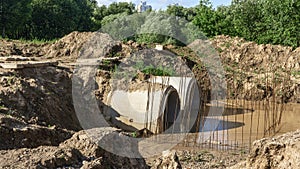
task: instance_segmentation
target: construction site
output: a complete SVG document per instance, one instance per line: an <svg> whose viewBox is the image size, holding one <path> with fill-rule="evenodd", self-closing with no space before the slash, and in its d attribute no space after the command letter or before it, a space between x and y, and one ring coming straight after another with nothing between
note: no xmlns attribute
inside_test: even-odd
<svg viewBox="0 0 300 169"><path fill-rule="evenodd" d="M166 160L176 166L178 162L184 168L223 168L270 167L275 163L284 168L299 166L299 154L295 155L300 146L300 138L298 114L300 110L300 49L277 45L261 45L238 38L226 36L217 36L208 42L214 49L214 53L205 53L210 56L218 55L221 73L214 67L215 63L199 59L197 52L192 46L180 46L153 44L139 44L133 41L123 42L115 41L108 35L97 32L72 32L72 33L52 43L35 44L13 40L0 39L0 125L0 168L154 168L162 168ZM143 139L158 147L150 149L159 150L160 145L166 145L166 150L177 153L166 157L161 153L155 154L141 145L136 149L129 146L121 148L137 151L141 158L133 158L123 157L107 150L93 141L94 136L108 144L130 143L125 137ZM99 42L104 43L98 50L84 46ZM102 128L100 133L96 128ZM286 159L291 162L286 165ZM92 38L96 36L99 41Z"/></svg>

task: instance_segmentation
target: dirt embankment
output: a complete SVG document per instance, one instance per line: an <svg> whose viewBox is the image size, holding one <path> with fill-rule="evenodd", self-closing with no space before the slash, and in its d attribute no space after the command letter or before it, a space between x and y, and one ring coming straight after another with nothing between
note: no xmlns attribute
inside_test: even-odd
<svg viewBox="0 0 300 169"><path fill-rule="evenodd" d="M74 67L74 63L86 41L94 34L74 32L51 44L35 44L23 43L19 41L1 40L0 57L6 58L13 55L25 57L31 60L53 60L59 62L58 66L48 66L36 68L29 68L13 70L0 68L0 144L0 166L5 168L21 168L25 166L31 168L81 167L85 168L118 167L122 166L129 167L146 166L145 161L132 160L115 156L96 146L86 138L77 119L72 98L72 79ZM299 64L300 64L299 48L294 50L288 47L265 45L260 45L237 38L232 38L224 36L218 36L212 40L212 44L220 54L228 82L228 86L235 86L239 94L233 97L263 99L273 93L283 91L282 98L288 102L300 102ZM94 92L99 100L104 100L109 89L109 82L114 66L120 63L120 59L128 57L135 52L150 48L146 45L142 45L132 42L124 44L109 44L104 53L105 57L120 57L116 60L102 63L96 74L96 81L99 88ZM186 47L166 46L167 49L181 56L183 61L191 68L199 81L201 90L209 94L210 85L208 73L194 53ZM268 86L266 81L268 73L274 70L278 73L278 77L285 80L285 85ZM249 91L254 91L259 94L253 97ZM273 154L269 152L270 158L273 158ZM282 159L288 159L293 157L285 157ZM0 63L5 62L0 59ZM91 147L87 151L86 147ZM261 147L258 151L262 151Z"/></svg>
<svg viewBox="0 0 300 169"><path fill-rule="evenodd" d="M252 100L261 100L275 96L277 101L292 102L300 102L300 48L292 49L294 48L277 45L259 45L253 42L246 41L241 38L234 38L227 36L217 36L209 42L216 50L210 54L211 56L219 54L227 81L228 93L228 97ZM88 32L81 33L79 32L74 32L51 44L30 44L22 43L18 41L2 40L0 48L0 56L20 55L21 56L34 58L36 60L43 60L48 59L53 60L57 60L62 64L69 64L76 61L85 42L93 37L94 33ZM178 47L169 45L165 48L181 57L193 71L199 82L199 86L208 99L210 94L211 86L211 78L207 71L207 66L204 65L200 55L196 55L194 51L187 47ZM116 56L121 59L135 53L140 53L150 46L143 44L141 45L131 41L125 44L106 44L108 49L105 57L112 57ZM101 65L102 68L109 71L113 69L115 64L121 62L107 62Z"/></svg>
<svg viewBox="0 0 300 169"><path fill-rule="evenodd" d="M228 36L217 36L212 40L212 44L220 54L221 60L222 60L228 81L228 86L233 86L236 91L233 96L243 99L251 99L258 100L275 97L277 101L292 102L300 103L300 47L295 49L285 46L264 44L260 45L253 42L248 42L241 38L232 38Z"/></svg>
<svg viewBox="0 0 300 169"><path fill-rule="evenodd" d="M268 138L259 140L254 142L249 156L246 161L240 163L230 168L232 169L238 169L243 168L248 169L255 168L262 169L266 168L279 169L286 168L288 169L299 168L300 164L300 132L298 129L297 131L288 133L283 135L272 138Z"/></svg>
<svg viewBox="0 0 300 169"><path fill-rule="evenodd" d="M82 33L74 32L51 44L28 44L17 41L1 40L0 53L0 64L28 64L27 61L31 61L27 68L15 69L8 69L0 68L0 133L0 156L1 160L0 164L1 168L55 168L59 167L66 168L70 167L81 168L149 168L143 159L131 159L115 155L104 150L89 138L82 129L75 112L73 103L72 92L72 79L75 62L83 46L93 33ZM106 69L98 70L96 79L99 84L106 84L111 76L108 69L113 65L107 65ZM34 66L34 61L57 61L59 65ZM106 89L103 87L94 92L99 98L103 98ZM111 57L110 52L114 51L115 45L110 45L106 50L107 57ZM101 132L110 135L109 131L103 131ZM123 50L128 50L125 46Z"/></svg>

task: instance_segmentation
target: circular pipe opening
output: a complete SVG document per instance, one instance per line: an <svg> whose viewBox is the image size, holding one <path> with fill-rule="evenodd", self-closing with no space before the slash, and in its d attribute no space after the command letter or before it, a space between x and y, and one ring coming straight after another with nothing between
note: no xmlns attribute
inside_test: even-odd
<svg viewBox="0 0 300 169"><path fill-rule="evenodd" d="M165 103L164 107L163 118L163 131L164 131L168 130L174 132L172 131L176 130L176 129L174 124L176 120L179 115L180 109L180 101L179 96L177 91L173 88L168 94L164 103Z"/></svg>

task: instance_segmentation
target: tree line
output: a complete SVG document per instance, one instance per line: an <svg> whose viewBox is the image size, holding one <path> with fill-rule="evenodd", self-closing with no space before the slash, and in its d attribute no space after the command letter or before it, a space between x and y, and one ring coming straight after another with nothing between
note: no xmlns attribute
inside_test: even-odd
<svg viewBox="0 0 300 169"><path fill-rule="evenodd" d="M181 6L169 6L167 10L168 14L176 15L187 19L200 28L205 35L209 37L213 37L217 35L225 34L226 35L242 37L250 41L254 41L260 44L278 44L296 47L300 46L300 1L296 0L233 0L230 6L221 6L214 9L210 1L208 0L200 0L200 4L195 7L189 8L185 8Z"/></svg>
<svg viewBox="0 0 300 169"><path fill-rule="evenodd" d="M107 7L105 6L98 6L96 0L0 0L0 29L2 37L17 39L40 39L49 40L61 37L73 31L97 31L101 26L101 21L107 16L123 13L132 14L134 11L135 6L131 3L122 2L118 3L113 3Z"/></svg>
<svg viewBox="0 0 300 169"><path fill-rule="evenodd" d="M200 29L207 37L212 37L223 34L242 37L248 40L266 44L265 43L286 45L296 47L300 46L300 1L294 0L233 0L231 5L213 8L211 1L207 0L200 0L198 5L194 7L188 8L181 6L169 5L165 11L158 11L158 12L167 14L182 18L189 22L188 26L193 25ZM105 28L105 25L119 18L127 18L122 16L128 16L136 13L134 4L125 2L113 3L108 6L98 6L97 0L0 0L1 4L0 13L0 25L2 37L5 37L17 39L21 38L28 39L44 39L48 40L61 37L73 31L95 31L101 28ZM149 35L141 36L139 40L145 41L149 40ZM177 26L171 22L169 26ZM143 14L142 18L148 16ZM147 29L144 25L143 29ZM166 39L171 43L170 39Z"/></svg>

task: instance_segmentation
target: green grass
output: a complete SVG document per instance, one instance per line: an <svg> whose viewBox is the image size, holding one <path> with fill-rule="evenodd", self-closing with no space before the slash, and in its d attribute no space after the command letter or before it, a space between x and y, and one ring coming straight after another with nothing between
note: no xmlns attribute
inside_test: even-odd
<svg viewBox="0 0 300 169"><path fill-rule="evenodd" d="M47 43L49 44L53 43L59 39L48 40L44 39L35 39L37 38L33 39L30 39L30 40L22 38L20 39L15 39L5 38L7 37L3 38L2 36L0 36L0 40L8 40L6 41L10 40L14 40L19 41L23 43L37 44L40 45L38 44L43 44Z"/></svg>
<svg viewBox="0 0 300 169"><path fill-rule="evenodd" d="M292 74L294 76L299 76L300 75L300 71L292 71L291 75Z"/></svg>
<svg viewBox="0 0 300 169"><path fill-rule="evenodd" d="M161 67L155 68L152 66L148 66L146 67L141 71L144 73L144 74L156 76L170 76L174 75L174 71L172 69L164 68Z"/></svg>
<svg viewBox="0 0 300 169"><path fill-rule="evenodd" d="M132 137L136 138L137 137L137 133L136 132L132 132L134 133L131 133Z"/></svg>
<svg viewBox="0 0 300 169"><path fill-rule="evenodd" d="M145 66L144 62L142 61L138 61L133 67L137 70L139 70L145 74L147 75L160 76L173 76L175 73L172 69L167 67L168 68L166 68L162 66L155 67L152 65Z"/></svg>
<svg viewBox="0 0 300 169"><path fill-rule="evenodd" d="M29 40L25 39L19 39L20 42L25 43L37 44L38 45L47 43L50 44L55 42L56 41L58 40L56 39L51 40L39 39L33 39Z"/></svg>
<svg viewBox="0 0 300 169"><path fill-rule="evenodd" d="M220 48L215 49L219 52L217 53L222 53L224 51Z"/></svg>
<svg viewBox="0 0 300 169"><path fill-rule="evenodd" d="M5 109L6 107L4 105L0 105L0 109Z"/></svg>
<svg viewBox="0 0 300 169"><path fill-rule="evenodd" d="M2 36L0 36L0 40L8 40L10 39L5 37L4 39Z"/></svg>
<svg viewBox="0 0 300 169"><path fill-rule="evenodd" d="M109 60L104 60L102 61L104 65L109 66L111 63L111 61Z"/></svg>

